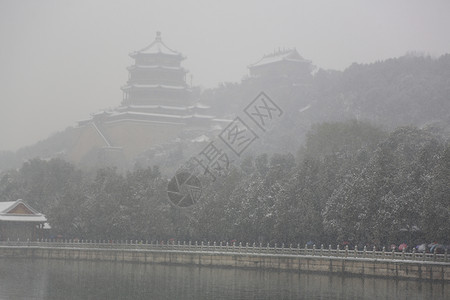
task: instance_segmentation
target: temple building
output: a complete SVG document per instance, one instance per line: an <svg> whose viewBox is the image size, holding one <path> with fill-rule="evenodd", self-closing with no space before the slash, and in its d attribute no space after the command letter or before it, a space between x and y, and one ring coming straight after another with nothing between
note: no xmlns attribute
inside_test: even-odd
<svg viewBox="0 0 450 300"><path fill-rule="evenodd" d="M0 240L26 241L28 240L32 241L44 237L44 229L48 226L46 217L32 208L26 203L20 199L16 201L0 202Z"/></svg>
<svg viewBox="0 0 450 300"><path fill-rule="evenodd" d="M165 105L185 106L191 101L190 96L190 92L185 81L187 70L181 67L181 63L185 58L182 54L171 49L164 44L161 38L161 33L158 31L156 37L153 43L141 50L131 53L130 57L134 59L134 64L128 68L129 74L129 79L126 85L122 89L124 93L123 105Z"/></svg>
<svg viewBox="0 0 450 300"><path fill-rule="evenodd" d="M272 80L278 78L287 78L294 81L303 80L311 76L312 66L311 61L305 59L299 54L295 48L293 49L280 49L270 54L264 56L257 62L248 66L250 78L269 78Z"/></svg>
<svg viewBox="0 0 450 300"><path fill-rule="evenodd" d="M100 158L105 160L124 161L130 162L141 153L157 145L170 142L178 138L186 132L201 135L224 123L224 120L216 119L208 113L209 107L198 103L198 100L186 82L187 70L182 67L181 63L185 58L182 54L168 47L162 40L161 33L157 32L155 39L151 44L139 51L131 52L130 57L135 61L128 69L128 80L122 88L123 94L123 100L120 106L112 110L97 112L91 118L79 122L79 134L77 143L69 156L71 160L78 162L83 161L88 162Z"/></svg>

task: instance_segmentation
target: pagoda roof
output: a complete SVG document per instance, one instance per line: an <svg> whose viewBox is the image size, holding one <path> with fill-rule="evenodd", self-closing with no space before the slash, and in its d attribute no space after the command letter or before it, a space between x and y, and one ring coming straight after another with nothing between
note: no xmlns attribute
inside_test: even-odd
<svg viewBox="0 0 450 300"><path fill-rule="evenodd" d="M161 36L161 32L158 31L155 39L151 44L144 48L138 51L136 51L130 54L131 57L134 57L140 54L162 54L174 56L179 56L182 58L182 54L170 48L162 41Z"/></svg>
<svg viewBox="0 0 450 300"><path fill-rule="evenodd" d="M38 222L42 223L47 221L46 217L42 214L38 212L19 198L17 201L0 202L0 221L33 222Z"/></svg>
<svg viewBox="0 0 450 300"><path fill-rule="evenodd" d="M118 107L116 110L119 111L133 110L148 109L163 109L168 110L187 111L197 109L201 110L208 109L211 107L198 103L194 104L196 105L183 106L167 105L161 105L157 104L151 105L146 105L132 104Z"/></svg>
<svg viewBox="0 0 450 300"><path fill-rule="evenodd" d="M158 65L134 65L127 67L128 70L137 69L160 69L181 71L188 72L187 70L181 67L177 67Z"/></svg>
<svg viewBox="0 0 450 300"><path fill-rule="evenodd" d="M132 83L122 87L122 90L126 90L134 87L135 88L150 88L161 89L180 90L187 89L187 87L185 86L174 86L170 85L152 84L138 84Z"/></svg>
<svg viewBox="0 0 450 300"><path fill-rule="evenodd" d="M307 62L307 63L311 62L305 59L299 54L295 48L291 49L281 49L270 54L266 55L264 55L262 59L261 59L255 63L248 66L249 69L278 62L283 61L287 61L304 63Z"/></svg>

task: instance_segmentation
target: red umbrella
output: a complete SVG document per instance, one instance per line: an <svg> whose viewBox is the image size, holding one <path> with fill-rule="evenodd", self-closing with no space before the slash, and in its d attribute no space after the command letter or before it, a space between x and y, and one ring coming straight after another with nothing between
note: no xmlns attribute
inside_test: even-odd
<svg viewBox="0 0 450 300"><path fill-rule="evenodd" d="M408 247L406 243L403 243L399 245L398 249L401 251L408 249L406 248Z"/></svg>

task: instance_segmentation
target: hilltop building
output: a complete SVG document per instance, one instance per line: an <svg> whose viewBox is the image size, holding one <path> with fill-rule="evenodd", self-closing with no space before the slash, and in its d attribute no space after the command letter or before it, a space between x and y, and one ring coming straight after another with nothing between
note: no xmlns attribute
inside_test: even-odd
<svg viewBox="0 0 450 300"><path fill-rule="evenodd" d="M89 163L93 160L101 161L107 165L111 162L121 161L130 163L136 156L157 145L171 142L187 132L195 136L196 131L200 135L211 130L216 126L222 124L225 120L219 120L208 114L209 107L200 104L186 81L187 70L182 67L181 63L185 58L182 54L170 48L162 41L161 33L157 32L155 40L148 46L129 55L135 61L128 69L128 80L122 88L123 94L123 100L121 106L109 111L102 111L92 115L88 120L80 121L78 141L69 157L74 161Z"/></svg>
<svg viewBox="0 0 450 300"><path fill-rule="evenodd" d="M311 76L312 66L311 61L305 59L299 54L295 48L293 49L280 49L270 54L264 56L257 62L248 66L250 78L269 78L272 80L278 78L287 78L295 81L302 80Z"/></svg>

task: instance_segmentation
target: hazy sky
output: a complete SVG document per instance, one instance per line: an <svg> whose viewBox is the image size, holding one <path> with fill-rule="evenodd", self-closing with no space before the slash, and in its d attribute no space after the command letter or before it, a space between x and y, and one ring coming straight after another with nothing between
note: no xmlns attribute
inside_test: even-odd
<svg viewBox="0 0 450 300"><path fill-rule="evenodd" d="M23 146L32 144L83 119L99 109L117 107L122 99L121 86L125 84L128 76L126 69L132 62L129 53L143 48L153 41L156 31L161 31L163 40L171 48L181 52L187 57L183 64L193 75L194 84L205 88L214 87L221 82L238 82L247 72L247 66L279 47L296 47L300 54L321 68L343 70L353 62L366 63L404 55L408 51L424 52L436 56L450 52L450 0L375 0L331 0L327 1L285 0L268 1L222 0L178 1L124 0L82 1L42 0L38 1L0 0L0 150L15 150Z"/></svg>

